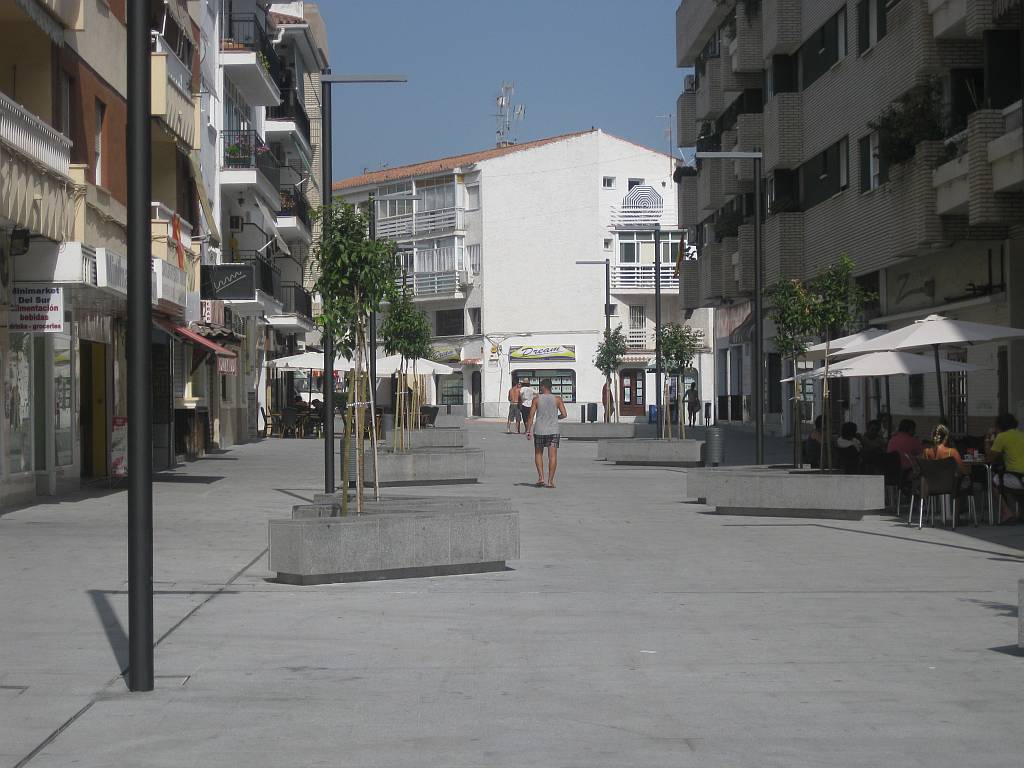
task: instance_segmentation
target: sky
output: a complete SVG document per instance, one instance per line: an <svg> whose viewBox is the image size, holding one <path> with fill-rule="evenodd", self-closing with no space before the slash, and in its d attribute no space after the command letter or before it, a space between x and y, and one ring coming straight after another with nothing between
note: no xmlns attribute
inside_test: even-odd
<svg viewBox="0 0 1024 768"><path fill-rule="evenodd" d="M594 127L640 144L668 152L667 119L681 90L682 71L675 68L675 11L679 0L320 0L320 10L328 29L330 64L334 73L400 73L409 76L408 84L338 85L333 89L334 179L339 180L364 172L489 148L495 144L495 100L503 81L515 81L514 102L525 105L525 120L515 128L518 143Z"/></svg>

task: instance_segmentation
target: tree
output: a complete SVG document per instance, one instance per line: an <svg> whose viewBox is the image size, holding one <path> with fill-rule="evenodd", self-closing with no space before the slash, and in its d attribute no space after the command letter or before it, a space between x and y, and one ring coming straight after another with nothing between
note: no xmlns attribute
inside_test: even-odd
<svg viewBox="0 0 1024 768"><path fill-rule="evenodd" d="M797 376L799 359L807 350L809 335L813 332L810 314L811 307L807 287L799 280L784 280L773 286L769 292L769 299L771 304L770 317L775 327L775 335L774 342L777 350L782 357L791 361L792 376ZM794 466L799 467L802 461L801 445L802 441L802 417L800 405L800 386L794 377L793 386L794 394L792 399L793 409Z"/></svg>
<svg viewBox="0 0 1024 768"><path fill-rule="evenodd" d="M396 404L395 449L405 448L405 438L407 429L415 422L413 414L419 410L414 407L415 403L407 394L404 382L409 373L409 365L412 360L412 375L416 377L416 366L415 361L419 358L428 358L432 352L431 339L431 327L425 313L415 306L408 291L404 289L397 293L389 305L386 316L381 325L380 332L384 347L388 354L399 354L402 358L402 376L403 380L399 395L400 401Z"/></svg>
<svg viewBox="0 0 1024 768"><path fill-rule="evenodd" d="M685 370L692 367L695 358L705 346L703 332L686 325L673 322L663 326L660 331L660 343L663 365L668 373L676 375L679 383L677 387L677 412L679 420L680 437L685 438L684 426L682 381ZM669 426L669 437L671 437L671 426Z"/></svg>
<svg viewBox="0 0 1024 768"><path fill-rule="evenodd" d="M628 342L621 325L612 330L604 332L602 341L598 345L594 363L597 368L605 375L604 414L605 423L610 421L611 405L613 401L612 376L619 369L628 350Z"/></svg>
<svg viewBox="0 0 1024 768"><path fill-rule="evenodd" d="M348 400L354 407L354 435L358 437L356 490L357 512L362 512L364 463L363 444L363 411L365 406L362 396L365 355L377 353L367 348L367 331L370 313L379 311L383 302L394 297L399 273L395 244L391 241L380 241L369 238L368 217L350 204L325 205L316 212L321 228L321 237L312 254L318 265L320 274L315 287L321 296L322 310L318 322L323 332L334 338L336 351L354 359L353 387ZM373 386L372 382L368 390L370 409L370 436L374 459L374 493L379 497L376 454L377 450Z"/></svg>

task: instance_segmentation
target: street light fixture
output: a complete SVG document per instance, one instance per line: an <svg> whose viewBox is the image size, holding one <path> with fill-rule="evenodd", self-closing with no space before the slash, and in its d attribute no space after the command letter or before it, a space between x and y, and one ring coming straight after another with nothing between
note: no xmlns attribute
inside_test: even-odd
<svg viewBox="0 0 1024 768"><path fill-rule="evenodd" d="M605 269L605 300L604 304L605 324L605 344L610 337L610 321L611 313L610 290L610 260L606 258L602 260L578 260L574 263L578 265L603 265ZM604 417L606 421L610 421L609 408L612 397L611 389L610 374L606 373L605 387L608 400L603 403L604 407Z"/></svg>
<svg viewBox="0 0 1024 768"><path fill-rule="evenodd" d="M322 157L321 180L322 191L328 207L333 204L332 175L332 121L331 86L335 84L351 84L404 83L409 80L405 75L393 74L332 74L329 68L321 71L321 113L322 127L321 131ZM334 339L326 333L323 340L324 356L324 378L325 382L324 403L325 470L324 475L325 493L333 493L335 489L334 458ZM375 368L375 352L373 356Z"/></svg>
<svg viewBox="0 0 1024 768"><path fill-rule="evenodd" d="M761 209L761 169L763 156L763 152L719 151L698 151L695 155L696 159L744 160L749 159L753 161L755 185L754 267L755 274L753 303L754 323L754 348L753 352L754 366L754 408L756 464L764 464L764 371L763 348L763 301L764 285L761 243L762 214Z"/></svg>

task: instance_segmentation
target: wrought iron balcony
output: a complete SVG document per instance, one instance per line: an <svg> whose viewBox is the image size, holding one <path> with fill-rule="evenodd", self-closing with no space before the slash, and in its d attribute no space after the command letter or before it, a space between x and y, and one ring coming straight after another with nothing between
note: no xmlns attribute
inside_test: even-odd
<svg viewBox="0 0 1024 768"><path fill-rule="evenodd" d="M305 194L298 188L294 186L282 186L280 190L280 207L277 213L278 217L295 217L305 224L307 228L311 227L309 204Z"/></svg>
<svg viewBox="0 0 1024 768"><path fill-rule="evenodd" d="M221 132L223 144L223 168L228 169L258 169L276 189L280 189L280 168L278 162L271 149L255 130L234 130Z"/></svg>
<svg viewBox="0 0 1024 768"><path fill-rule="evenodd" d="M311 139L311 132L310 121L302 101L295 88L282 89L281 104L277 106L271 106L267 108L267 119L273 121L289 121L295 123L298 130L305 138L308 144Z"/></svg>
<svg viewBox="0 0 1024 768"><path fill-rule="evenodd" d="M268 257L254 250L247 250L238 252L235 262L252 265L254 272L254 285L256 289L277 297L281 296L281 288L280 273Z"/></svg>
<svg viewBox="0 0 1024 768"><path fill-rule="evenodd" d="M269 40L263 18L255 13L230 13L223 20L221 48L225 50L243 50L255 53L261 65L267 73L279 85L282 79L282 69L280 60Z"/></svg>
<svg viewBox="0 0 1024 768"><path fill-rule="evenodd" d="M308 318L312 318L312 300L310 295L300 284L292 282L283 282L280 286L280 292L279 297L282 303L284 313L298 315Z"/></svg>

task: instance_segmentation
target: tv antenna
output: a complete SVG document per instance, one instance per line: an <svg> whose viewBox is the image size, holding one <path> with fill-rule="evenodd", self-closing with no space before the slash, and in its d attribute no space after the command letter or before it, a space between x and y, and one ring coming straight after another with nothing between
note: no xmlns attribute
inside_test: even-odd
<svg viewBox="0 0 1024 768"><path fill-rule="evenodd" d="M515 91L515 82L503 82L500 93L496 98L497 111L495 115L497 123L496 138L496 144L498 148L510 146L516 143L513 130L515 124L523 121L525 117L525 106L521 104L513 104L512 98Z"/></svg>

